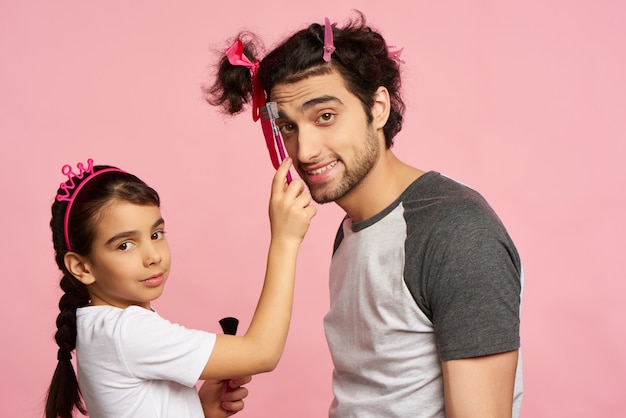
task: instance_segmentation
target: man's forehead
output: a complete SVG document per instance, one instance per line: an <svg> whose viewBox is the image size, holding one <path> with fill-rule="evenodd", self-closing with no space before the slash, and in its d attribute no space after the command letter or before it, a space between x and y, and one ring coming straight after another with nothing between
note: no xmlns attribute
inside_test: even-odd
<svg viewBox="0 0 626 418"><path fill-rule="evenodd" d="M342 103L341 98L347 94L350 94L346 88L342 78L339 74L335 73L319 75L311 76L293 83L284 83L276 84L270 93L270 99L280 105L300 107L305 110L313 105L320 103L331 102Z"/></svg>

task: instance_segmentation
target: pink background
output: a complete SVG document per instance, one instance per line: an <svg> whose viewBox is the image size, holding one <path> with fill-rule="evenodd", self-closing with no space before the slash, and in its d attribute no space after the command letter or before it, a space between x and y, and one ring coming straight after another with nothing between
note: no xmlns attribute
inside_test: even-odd
<svg viewBox="0 0 626 418"><path fill-rule="evenodd" d="M2 416L41 417L42 402L57 358L53 336L59 292L49 233L49 207L61 178L60 166L93 157L97 163L111 163L135 173L160 190L174 258L173 271L164 296L154 304L164 316L188 326L218 331L218 319L231 314L241 319L241 330L247 327L261 287L268 239L267 201L272 171L258 126L252 123L249 111L233 119L225 118L201 100L200 85L210 78L211 53L242 28L258 32L270 46L289 33L326 17L343 24L356 2L339 0L227 3L237 10L218 10L214 1L175 2L155 1L4 1L0 6L0 164L3 289L1 293L2 343L0 350ZM623 161L626 151L626 6L620 1L406 1L357 1L372 26L380 28L390 44L404 46L404 90L408 107L405 126L397 140L396 153L421 169L436 169L474 186L493 204L519 247L526 273L522 329L526 392L523 417L622 417L626 410L624 394L626 363L624 240L626 234ZM322 417L331 399L330 366L321 321L328 305L327 274L333 236L343 212L331 204L320 208L301 252L292 327L282 362L274 372L254 377L243 417Z"/></svg>

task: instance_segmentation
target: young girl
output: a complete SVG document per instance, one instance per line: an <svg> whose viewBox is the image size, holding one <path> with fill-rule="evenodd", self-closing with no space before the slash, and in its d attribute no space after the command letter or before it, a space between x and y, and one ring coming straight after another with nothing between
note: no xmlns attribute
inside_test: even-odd
<svg viewBox="0 0 626 418"><path fill-rule="evenodd" d="M74 407L91 417L224 417L243 407L241 400L247 393L245 388L226 393L225 385L217 382L233 378L238 381L232 387L248 382L250 375L270 371L275 368L283 351L291 315L297 252L316 210L301 181L285 182L291 161L284 161L273 178L269 208L271 235L264 286L249 328L243 336L222 335L188 329L165 320L152 310L151 302L162 294L170 269L170 254L157 192L135 176L111 166L95 166L89 159L87 168L78 163L76 174L68 164L61 171L69 178L59 189L52 208L51 227L57 265L63 273L60 285L64 293L59 302L60 313L57 318L58 363L49 391L46 407L46 418L72 417ZM71 360L71 352L76 349L78 381ZM195 384L200 380L208 380L197 394Z"/></svg>

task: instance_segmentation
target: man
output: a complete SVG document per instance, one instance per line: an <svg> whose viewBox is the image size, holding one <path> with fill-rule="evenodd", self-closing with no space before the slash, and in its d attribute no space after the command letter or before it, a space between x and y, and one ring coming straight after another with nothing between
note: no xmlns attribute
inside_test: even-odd
<svg viewBox="0 0 626 418"><path fill-rule="evenodd" d="M239 44L240 55L232 55L237 43L227 50L214 85L208 90L210 103L223 106L228 113L237 113L251 100L255 116L265 99L277 103L279 114L276 123L293 164L317 203L335 202L347 213L336 236L330 271L331 307L323 322L334 365L331 417L519 417L522 394L519 324L521 292L521 263L514 245L495 213L477 192L436 172L426 172L401 162L391 150L395 135L400 131L404 107L400 93L399 52L390 51L381 35L367 26L362 15L342 28L315 24L294 34L258 62L254 56L254 40Z"/></svg>

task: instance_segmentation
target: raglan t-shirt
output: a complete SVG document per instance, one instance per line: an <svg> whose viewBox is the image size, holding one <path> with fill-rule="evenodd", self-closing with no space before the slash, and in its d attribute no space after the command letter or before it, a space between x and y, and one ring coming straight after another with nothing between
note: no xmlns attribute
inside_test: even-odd
<svg viewBox="0 0 626 418"><path fill-rule="evenodd" d="M345 217L336 237L330 271L330 308L324 320L325 331L334 365L333 378L334 399L330 408L330 417L347 418L414 417L418 418L445 417L441 362L517 350L520 346L519 321L522 285L522 267L516 248L496 214L477 192L436 172L428 172L417 179L390 206L371 218L357 223ZM521 355L516 377L513 417L519 416L522 394Z"/></svg>
<svg viewBox="0 0 626 418"><path fill-rule="evenodd" d="M79 384L90 418L155 418L159 417L200 418L204 415L195 385L214 347L216 336L207 332L189 329L168 321L152 311L135 306L122 309L111 306L92 306L77 309L77 367Z"/></svg>

